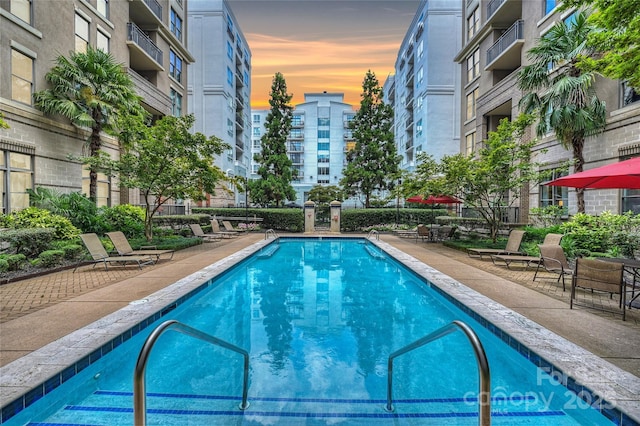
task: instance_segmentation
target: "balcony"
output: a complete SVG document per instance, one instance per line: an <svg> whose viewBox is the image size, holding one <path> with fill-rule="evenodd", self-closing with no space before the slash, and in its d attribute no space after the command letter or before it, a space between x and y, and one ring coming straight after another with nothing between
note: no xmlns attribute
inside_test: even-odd
<svg viewBox="0 0 640 426"><path fill-rule="evenodd" d="M296 128L297 127L304 127L304 121L303 119L297 120L293 119L295 120L292 120L292 127Z"/></svg>
<svg viewBox="0 0 640 426"><path fill-rule="evenodd" d="M405 129L412 129L413 123L413 118L411 115L405 122Z"/></svg>
<svg viewBox="0 0 640 426"><path fill-rule="evenodd" d="M171 114L171 101L170 97L161 91L153 84L130 68L125 69L133 84L136 94L142 97L145 108L155 115L163 116Z"/></svg>
<svg viewBox="0 0 640 426"><path fill-rule="evenodd" d="M146 33L133 23L127 23L127 42L130 52L130 64L131 68L141 71L160 71L164 70L163 65L163 53L156 45Z"/></svg>
<svg viewBox="0 0 640 426"><path fill-rule="evenodd" d="M507 30L499 38L487 51L487 57L485 70L513 70L517 68L521 65L521 50L524 43L524 20L518 20Z"/></svg>
<svg viewBox="0 0 640 426"><path fill-rule="evenodd" d="M491 0L487 5L487 21L484 25L501 26L505 26L522 17L522 0Z"/></svg>
<svg viewBox="0 0 640 426"><path fill-rule="evenodd" d="M304 146L300 143L290 143L288 146L288 151L291 152L304 152Z"/></svg>
<svg viewBox="0 0 640 426"><path fill-rule="evenodd" d="M245 128L244 127L245 121L243 116L242 115L242 114L237 113L236 116L236 125L241 129Z"/></svg>
<svg viewBox="0 0 640 426"><path fill-rule="evenodd" d="M145 27L156 27L162 25L163 19L163 6L156 0L130 0L129 15L131 20Z"/></svg>
<svg viewBox="0 0 640 426"><path fill-rule="evenodd" d="M294 140L303 140L304 138L304 136L302 132L291 132L288 137L289 139Z"/></svg>

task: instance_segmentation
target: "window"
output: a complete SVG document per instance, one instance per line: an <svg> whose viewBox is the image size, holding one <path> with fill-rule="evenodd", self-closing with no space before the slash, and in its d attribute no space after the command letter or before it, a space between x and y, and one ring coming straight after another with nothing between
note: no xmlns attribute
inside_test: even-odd
<svg viewBox="0 0 640 426"><path fill-rule="evenodd" d="M324 153L322 154L318 154L318 163L329 163L330 159L330 158L329 154Z"/></svg>
<svg viewBox="0 0 640 426"><path fill-rule="evenodd" d="M417 53L418 59L421 59L423 57L424 51L424 40L420 40L420 41L417 48Z"/></svg>
<svg viewBox="0 0 640 426"><path fill-rule="evenodd" d="M563 20L564 22L568 27L575 26L576 16L576 12L572 13Z"/></svg>
<svg viewBox="0 0 640 426"><path fill-rule="evenodd" d="M109 0L97 0L96 8L101 15L107 18L109 18Z"/></svg>
<svg viewBox="0 0 640 426"><path fill-rule="evenodd" d="M253 114L252 117L252 122L255 123L260 123L261 121L261 116L258 114Z"/></svg>
<svg viewBox="0 0 640 426"><path fill-rule="evenodd" d="M635 214L640 214L640 189L624 189L622 193L621 213L625 213L631 211Z"/></svg>
<svg viewBox="0 0 640 426"><path fill-rule="evenodd" d="M178 40L182 41L182 20L181 18L172 7L171 11L170 20L170 28L171 32L175 35Z"/></svg>
<svg viewBox="0 0 640 426"><path fill-rule="evenodd" d="M556 6L557 0L545 0L545 15L549 14Z"/></svg>
<svg viewBox="0 0 640 426"><path fill-rule="evenodd" d="M476 133L472 131L472 133L467 134L465 138L466 144L466 152L467 156L472 156L475 150L475 137Z"/></svg>
<svg viewBox="0 0 640 426"><path fill-rule="evenodd" d="M328 130L318 130L318 139L326 139L330 138L330 131Z"/></svg>
<svg viewBox="0 0 640 426"><path fill-rule="evenodd" d="M625 82L622 82L622 106L624 106L640 101L640 94L632 87Z"/></svg>
<svg viewBox="0 0 640 426"><path fill-rule="evenodd" d="M480 20L480 9L476 8L473 12L467 19L467 41L471 39L477 32L479 28Z"/></svg>
<svg viewBox="0 0 640 426"><path fill-rule="evenodd" d="M539 186L540 207L552 206L567 207L568 203L568 188L566 187L543 185ZM553 170L548 180L554 180L566 175L566 171L557 170Z"/></svg>
<svg viewBox="0 0 640 426"><path fill-rule="evenodd" d="M418 71L417 74L417 79L416 88L422 87L421 86L423 81L424 71L423 67L421 66Z"/></svg>
<svg viewBox="0 0 640 426"><path fill-rule="evenodd" d="M303 116L298 114L294 114L292 117L292 125L295 126L300 126L304 125L304 118Z"/></svg>
<svg viewBox="0 0 640 426"><path fill-rule="evenodd" d="M233 47L229 40L226 44L227 55L228 59L233 60Z"/></svg>
<svg viewBox="0 0 640 426"><path fill-rule="evenodd" d="M330 119L328 118L318 118L318 126L329 126L330 124Z"/></svg>
<svg viewBox="0 0 640 426"><path fill-rule="evenodd" d="M253 148L256 149L260 149L261 147L261 140L259 139L255 139L257 140L253 140Z"/></svg>
<svg viewBox="0 0 640 426"><path fill-rule="evenodd" d="M320 143L320 141L317 145L318 152L319 151L329 151L330 148L330 144L328 142L324 142Z"/></svg>
<svg viewBox="0 0 640 426"><path fill-rule="evenodd" d="M96 48L102 50L107 53L109 52L109 42L110 40L108 35L99 30L96 34Z"/></svg>
<svg viewBox="0 0 640 426"><path fill-rule="evenodd" d="M290 138L295 139L301 139L303 138L303 134L302 129L296 128L298 129L292 129L290 132Z"/></svg>
<svg viewBox="0 0 640 426"><path fill-rule="evenodd" d="M330 171L329 167L319 167L318 166L317 171L318 176L325 176L330 175Z"/></svg>
<svg viewBox="0 0 640 426"><path fill-rule="evenodd" d="M10 10L11 14L12 14L28 24L31 24L31 12L32 0L10 0Z"/></svg>
<svg viewBox="0 0 640 426"><path fill-rule="evenodd" d="M259 127L253 127L252 130L252 135L257 137L261 136L261 128Z"/></svg>
<svg viewBox="0 0 640 426"><path fill-rule="evenodd" d="M11 99L26 104L31 105L32 101L33 75L33 59L14 49L12 49L11 54Z"/></svg>
<svg viewBox="0 0 640 426"><path fill-rule="evenodd" d="M243 71L243 81L245 85L248 85L249 83L249 75L247 71Z"/></svg>
<svg viewBox="0 0 640 426"><path fill-rule="evenodd" d="M233 137L234 135L234 123L231 119L227 118L227 132L229 136Z"/></svg>
<svg viewBox="0 0 640 426"><path fill-rule="evenodd" d="M86 52L89 41L89 21L82 17L80 14L76 13L75 16L75 52Z"/></svg>
<svg viewBox="0 0 640 426"><path fill-rule="evenodd" d="M474 118L476 115L476 102L479 94L479 90L480 89L476 88L471 93L467 94L466 99L467 110L466 113L466 119L468 120Z"/></svg>
<svg viewBox="0 0 640 426"><path fill-rule="evenodd" d="M418 109L418 110L422 108L423 102L423 97L421 96L419 96L415 98L416 109Z"/></svg>
<svg viewBox="0 0 640 426"><path fill-rule="evenodd" d="M421 117L416 123L416 137L422 136L423 130L423 121Z"/></svg>
<svg viewBox="0 0 640 426"><path fill-rule="evenodd" d="M170 50L170 76L174 78L176 81L181 82L182 64L182 59L172 50Z"/></svg>
<svg viewBox="0 0 640 426"><path fill-rule="evenodd" d="M467 58L467 82L470 82L478 76L479 76L480 68L479 59L480 61L480 54L479 49L476 49L472 55Z"/></svg>
<svg viewBox="0 0 640 426"><path fill-rule="evenodd" d="M7 214L8 213L29 207L29 196L26 189L33 189L33 156L29 154L18 153L6 150L0 150L0 183L1 187L0 206L0 212Z"/></svg>
<svg viewBox="0 0 640 426"><path fill-rule="evenodd" d="M170 92L170 96L172 107L172 115L178 117L182 116L182 95L173 89L172 88Z"/></svg>
<svg viewBox="0 0 640 426"><path fill-rule="evenodd" d="M227 83L232 86L233 86L233 74L232 70L228 67L227 68Z"/></svg>

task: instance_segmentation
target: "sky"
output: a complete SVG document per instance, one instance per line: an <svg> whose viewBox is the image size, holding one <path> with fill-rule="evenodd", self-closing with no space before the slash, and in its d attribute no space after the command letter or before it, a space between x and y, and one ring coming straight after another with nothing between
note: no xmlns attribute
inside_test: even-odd
<svg viewBox="0 0 640 426"><path fill-rule="evenodd" d="M269 109L268 103L273 77L278 72L283 73L287 86L287 92L293 95L292 106L304 102L304 94L321 92L344 93L344 102L358 107L361 99L362 85L366 73L369 69L375 74L381 87L389 74L393 74L395 62L401 44L419 6L419 1L389 0L290 0L286 1L258 0L229 0L229 4L248 43L252 56L251 109Z"/></svg>

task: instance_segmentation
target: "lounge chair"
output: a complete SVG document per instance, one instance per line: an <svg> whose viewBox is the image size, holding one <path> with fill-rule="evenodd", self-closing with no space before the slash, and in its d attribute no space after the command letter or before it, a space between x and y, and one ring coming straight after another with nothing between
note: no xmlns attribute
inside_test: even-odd
<svg viewBox="0 0 640 426"><path fill-rule="evenodd" d="M218 221L215 219L210 220L210 221L214 235L218 235L222 237L223 238L234 238L238 236L237 232L233 232L221 231Z"/></svg>
<svg viewBox="0 0 640 426"><path fill-rule="evenodd" d="M558 244L544 244L539 245L540 255L540 260L536 269L533 279L535 281L540 270L542 268L550 273L558 274L557 283L562 277L563 291L566 291L565 276L573 276L573 269L569 264L562 247Z"/></svg>
<svg viewBox="0 0 640 426"><path fill-rule="evenodd" d="M115 231L106 233L120 256L146 256L155 257L155 264L159 261L161 255L170 255L169 260L171 260L174 254L175 250L168 249L160 250L156 249L156 246L144 246L139 250L133 250L128 240L122 231Z"/></svg>
<svg viewBox="0 0 640 426"><path fill-rule="evenodd" d="M520 247L525 231L521 230L512 230L509 235L509 236L505 249L477 248L468 248L467 251L469 257L479 257L481 260L484 256L501 255L526 255L520 251Z"/></svg>
<svg viewBox="0 0 640 426"><path fill-rule="evenodd" d="M517 263L522 264L523 267L527 268L534 264L539 265L542 260L540 256L513 255L506 254L490 255L494 264L499 265L504 264L509 270L512 263ZM560 247L559 245L563 236L562 234L556 234L548 233L543 240L543 245L554 245ZM564 276L563 279L563 289L565 288L564 281ZM536 271L540 268L538 267Z"/></svg>
<svg viewBox="0 0 640 426"><path fill-rule="evenodd" d="M223 226L224 227L226 232L230 232L238 234L240 232L233 228L233 227L231 223L227 220L223 220L222 222Z"/></svg>
<svg viewBox="0 0 640 426"><path fill-rule="evenodd" d="M589 290L610 293L609 295L618 294L620 298L619 305L622 310L622 320L626 321L626 303L625 299L626 295L626 291L625 284L623 279L624 265L620 263L605 262L600 260L595 259L577 258L576 265L572 281L570 304L570 309L573 309L574 304L579 305L576 301L576 288L578 287ZM614 312L604 307L599 307L592 305L581 305L609 312Z"/></svg>
<svg viewBox="0 0 640 426"><path fill-rule="evenodd" d="M109 255L96 233L89 233L85 234L81 234L80 237L83 243L89 252L93 260L94 266L99 263L104 264L106 271L108 268L108 264L114 263L124 266L128 263L136 263L141 270L143 265L154 263L152 258L148 256L109 256ZM79 263L74 269L74 273L80 265Z"/></svg>
<svg viewBox="0 0 640 426"><path fill-rule="evenodd" d="M209 234L204 233L204 232L199 224L191 224L189 225L194 235L195 236L201 239L205 242L213 242L220 241L222 237L219 235L208 233Z"/></svg>

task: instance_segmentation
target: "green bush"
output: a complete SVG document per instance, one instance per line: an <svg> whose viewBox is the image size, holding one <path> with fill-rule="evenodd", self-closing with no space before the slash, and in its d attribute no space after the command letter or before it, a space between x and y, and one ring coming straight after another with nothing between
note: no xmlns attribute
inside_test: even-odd
<svg viewBox="0 0 640 426"><path fill-rule="evenodd" d="M37 257L42 267L53 267L61 264L65 257L65 252L62 250L47 250L43 252Z"/></svg>
<svg viewBox="0 0 640 426"><path fill-rule="evenodd" d="M53 241L50 246L50 249L55 250L62 250L65 254L65 259L72 260L78 258L82 254L84 250L83 246L77 243L66 240L60 240L58 241Z"/></svg>
<svg viewBox="0 0 640 426"><path fill-rule="evenodd" d="M0 213L0 228L10 228L14 227L13 222L13 217L10 215Z"/></svg>
<svg viewBox="0 0 640 426"><path fill-rule="evenodd" d="M271 229L290 232L302 232L304 229L304 216L303 209L293 208L196 208L192 208L193 213L205 214L209 216L248 218L249 223L252 223L253 216L264 219L257 224L263 229Z"/></svg>
<svg viewBox="0 0 640 426"><path fill-rule="evenodd" d="M72 239L80 234L80 230L73 225L70 220L62 216L53 214L50 211L34 207L30 207L25 209L12 213L14 220L14 227L18 229L29 228L51 228L55 230L55 239Z"/></svg>
<svg viewBox="0 0 640 426"><path fill-rule="evenodd" d="M40 253L48 248L56 235L56 230L49 228L39 229L14 229L0 233L0 240L9 243L15 253L24 255L30 258L36 257Z"/></svg>
<svg viewBox="0 0 640 426"><path fill-rule="evenodd" d="M604 212L597 216L581 213L575 214L568 222L561 224L561 230L565 235L565 239L570 246L577 254L589 256L593 253L605 253L613 251L612 255L624 254L632 256L634 247L637 247L637 236L640 232L640 215L636 215L630 212L620 215L608 212Z"/></svg>
<svg viewBox="0 0 640 426"><path fill-rule="evenodd" d="M4 271L15 271L21 269L23 265L26 261L26 256L22 254L4 254L0 255L0 259L4 265L0 269L5 268Z"/></svg>
<svg viewBox="0 0 640 426"><path fill-rule="evenodd" d="M129 238L137 237L144 235L144 224L145 212L142 207L125 204L101 209L100 213L108 231L121 231Z"/></svg>
<svg viewBox="0 0 640 426"><path fill-rule="evenodd" d="M364 230L378 225L394 223L398 222L404 224L415 226L419 224L425 224L449 222L454 217L448 217L446 209L436 209L406 208L402 209L388 208L380 208L376 209L346 209L341 211L341 230L348 232L355 232Z"/></svg>
<svg viewBox="0 0 640 426"><path fill-rule="evenodd" d="M9 264L5 258L0 257L0 272L5 272L9 271Z"/></svg>

